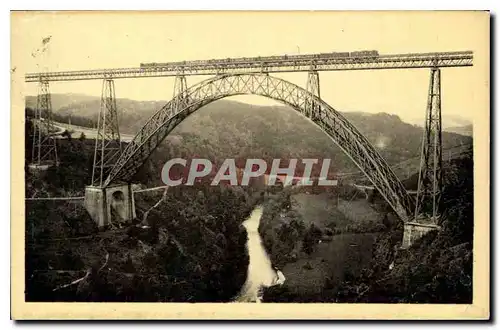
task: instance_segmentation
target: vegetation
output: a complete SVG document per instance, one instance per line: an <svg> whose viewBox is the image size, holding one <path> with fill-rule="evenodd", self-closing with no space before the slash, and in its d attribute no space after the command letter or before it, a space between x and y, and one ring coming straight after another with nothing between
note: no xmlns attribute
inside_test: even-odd
<svg viewBox="0 0 500 330"><path fill-rule="evenodd" d="M196 156L217 161L231 157L236 159L263 158L269 161L274 158L286 159L295 158L331 158L333 169L346 172L358 170L349 158L317 127L291 109L283 106L256 106L228 100L220 100L204 107L179 124L161 146L158 153L162 154L168 151L172 144L179 145L185 155ZM397 116L384 113L372 114L360 112L341 113L361 131L391 165L420 155L421 127L405 123ZM72 124L90 127L96 127L100 99L87 96L54 94L53 97L54 119L66 123L70 116ZM135 134L153 113L161 108L168 101L137 101L126 99L116 99L119 112L120 133ZM443 149L472 142L470 137L451 133L443 132ZM36 104L35 98L27 98L27 107L33 109Z"/></svg>
<svg viewBox="0 0 500 330"><path fill-rule="evenodd" d="M252 207L243 191L209 186L204 192L176 187L170 191L164 203L159 207L150 211L147 220L149 227L145 229L133 225L105 232L100 232L81 206L58 202L29 204L27 212L26 281L26 301L163 301L216 302L229 301L237 294L245 281L248 256L245 247L247 236L241 223L248 215ZM139 219L150 205L158 200L159 196L141 196L136 200ZM81 278L85 278L76 285L63 286Z"/></svg>
<svg viewBox="0 0 500 330"><path fill-rule="evenodd" d="M270 256L271 261L276 267L281 268L287 263L296 260L301 250L301 241L306 233L306 227L301 215L287 207L290 203L290 192L286 190L275 196L271 196L266 203L261 219L259 227L259 232L262 238L263 244Z"/></svg>
<svg viewBox="0 0 500 330"><path fill-rule="evenodd" d="M339 205L321 216L317 210L307 214L290 190L277 187L270 189L266 198L263 187L257 183L248 188L212 187L202 182L196 187L172 187L164 197L161 191L136 194L137 219L134 224L101 233L80 203L27 201L26 209L26 300L35 301L230 301L238 292L245 280L248 257L245 249L246 233L241 225L255 204L267 199L259 231L273 264L280 268L302 260L305 270L321 267L321 292L293 292L287 285L266 290L265 301L391 302L470 302L472 294L472 159L451 162L446 170L442 230L428 235L408 250L400 251L394 248L402 239L402 226L390 213L379 195L371 195L368 202L384 216L380 219L370 216L356 223ZM216 165L226 158L244 159L249 158L330 158L339 171L357 170L349 159L318 129L289 109L280 106L266 107L251 106L229 101L219 101L194 114L175 129L135 176L134 180L144 186L161 186L161 169L166 160L176 157L211 159ZM61 166L40 174L26 173L26 197L63 196L81 196L85 185L90 183L94 142L83 135L79 138L57 140ZM404 123L396 116L381 114L346 113L346 117L373 143L390 164L418 155L422 128ZM82 97L72 103L56 97L54 118L66 123L71 115L71 124L94 127L98 106L95 100ZM341 255L333 255L337 260L322 258L331 250L325 250L317 243L321 240L331 240L334 235L347 244L363 244L363 254L374 260L364 270L344 265ZM119 108L128 110L120 113L121 132L135 133L160 104L123 100L118 103ZM328 195L331 203L336 199L354 202L363 198L347 185L332 191L323 191L315 197ZM444 148L470 142L471 138L443 132ZM26 158L28 164L31 151L31 123L27 119ZM350 251L340 250L350 258L364 257ZM140 222L148 227L135 226Z"/></svg>
<svg viewBox="0 0 500 330"><path fill-rule="evenodd" d="M138 219L132 224L101 232L90 218L80 201L26 201L26 301L228 301L239 292L246 278L248 258L245 246L247 238L242 223L259 200L260 194L252 194L242 189L224 186L214 187L201 184L195 187L172 187L164 198L160 192L149 192L136 195L136 210ZM93 140L65 140L58 140L58 154L62 166L51 168L47 172L32 173L26 170L26 197L65 196L81 196L90 179L93 153ZM27 164L31 153L31 141L28 134L26 141ZM145 218L146 227L135 226ZM26 132L30 132L30 124L28 120ZM157 208L150 208L161 200Z"/></svg>
<svg viewBox="0 0 500 330"><path fill-rule="evenodd" d="M372 197L371 203L375 202L379 205L372 204L364 201L364 197L353 192L346 186L340 186L328 192L304 193L302 189L287 187L267 198L259 229L264 245L270 256L272 263L280 267L303 258L308 258L316 249L318 242L323 241L331 241L334 235L347 234L377 233L386 231L393 226L394 216L383 200ZM355 214L354 218L348 214L351 208L361 208L365 208L359 211L367 216L362 217ZM358 200L362 201L363 205L352 203ZM372 210L371 207L379 207L379 211ZM346 204L340 207L337 203ZM383 218L380 213L385 214Z"/></svg>
<svg viewBox="0 0 500 330"><path fill-rule="evenodd" d="M321 292L304 293L298 294L286 286L271 288L265 291L264 301L295 302L306 302L311 301L320 302L395 303L472 303L473 191L473 169L472 154L462 158L452 161L445 170L445 187L443 195L441 230L428 233L405 251L398 249L403 235L401 223L386 223L391 229L379 235L373 247L370 264L364 269L344 272L340 284L337 269L325 278Z"/></svg>

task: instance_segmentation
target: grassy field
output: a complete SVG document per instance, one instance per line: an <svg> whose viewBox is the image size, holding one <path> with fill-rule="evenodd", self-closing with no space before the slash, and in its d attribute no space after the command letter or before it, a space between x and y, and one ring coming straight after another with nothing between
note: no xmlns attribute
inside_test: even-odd
<svg viewBox="0 0 500 330"><path fill-rule="evenodd" d="M357 223L367 223L375 221L382 221L383 215L374 210L364 198L351 200L350 202L339 198L338 203L329 195L325 193L316 195L312 194L301 193L292 196L292 200L293 208L299 212L307 225L312 223L321 228L329 227L333 223L338 227L343 227Z"/></svg>
<svg viewBox="0 0 500 330"><path fill-rule="evenodd" d="M320 194L316 195L314 194L300 193L292 196L292 206L296 211L300 213L306 225L307 226L312 223L321 228L327 227L333 220L338 226L343 226L348 224L348 220L341 211L337 208L336 203L328 194Z"/></svg>
<svg viewBox="0 0 500 330"><path fill-rule="evenodd" d="M347 234L335 235L331 241L319 243L315 252L306 258L299 259L295 262L287 264L282 271L286 275L286 280L285 284L290 291L298 294L309 293L318 293L322 291L327 278L332 279L331 283L338 284L343 280L346 274L352 274L358 272L370 263L372 256L372 247L377 237L378 233L369 233L365 234Z"/></svg>
<svg viewBox="0 0 500 330"><path fill-rule="evenodd" d="M346 219L348 224L354 222L361 223L374 222L372 221L382 222L384 215L378 212L374 209L371 206L365 199L359 199L350 201L346 201L341 199L338 204L338 211L344 215Z"/></svg>
<svg viewBox="0 0 500 330"><path fill-rule="evenodd" d="M326 279L330 277L330 285L340 283L348 273L356 273L368 265L372 257L372 247L379 233L345 233L332 236L327 240L323 239L316 247L314 252L310 255L302 254L295 262L289 263L282 269L286 277L286 285L289 290L298 294L319 292L323 289ZM340 199L338 203L328 194L311 194L301 193L292 196L292 206L301 216L307 227L313 224L322 229L329 227L345 228L354 224L371 224L375 222L382 222L383 215L376 212L364 198L348 201Z"/></svg>

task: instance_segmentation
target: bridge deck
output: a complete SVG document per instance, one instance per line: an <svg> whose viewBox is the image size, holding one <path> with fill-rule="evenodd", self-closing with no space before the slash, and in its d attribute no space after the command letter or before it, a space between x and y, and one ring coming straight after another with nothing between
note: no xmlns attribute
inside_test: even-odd
<svg viewBox="0 0 500 330"><path fill-rule="evenodd" d="M143 67L70 71L35 73L28 73L25 77L25 82L52 81L61 81L129 78L158 77L182 75L211 75L286 72L305 72L313 70L320 71L359 70L424 68L439 67L457 67L472 66L474 54L470 51L460 51L458 52L420 53L410 54L398 54L358 57L337 57L333 54L318 54L246 58L191 61L164 63Z"/></svg>

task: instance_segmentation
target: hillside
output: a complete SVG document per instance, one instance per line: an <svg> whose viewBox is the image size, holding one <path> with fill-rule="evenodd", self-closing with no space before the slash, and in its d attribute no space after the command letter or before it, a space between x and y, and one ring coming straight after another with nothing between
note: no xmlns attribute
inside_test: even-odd
<svg viewBox="0 0 500 330"><path fill-rule="evenodd" d="M148 302L228 302L237 294L245 281L249 258L245 246L247 234L241 225L257 201L242 188L205 186L191 187L179 186L165 191L152 191L134 195L137 218L133 220L133 224L144 222L150 226L146 229L128 224L118 224L106 230L98 229L80 201L26 201L26 217L25 300L32 302L63 301ZM85 185L89 183L93 153L93 140L77 139L68 140L62 139L58 145L58 152L62 166L51 168L45 172L32 173L26 170L26 196L35 197L60 196L81 196ZM26 160L31 152L31 137L26 134ZM82 280L71 285L78 277ZM27 120L27 132L31 123Z"/></svg>
<svg viewBox="0 0 500 330"><path fill-rule="evenodd" d="M67 93L63 94L51 93L51 99L53 111L57 113L61 108L70 106L74 105L77 106L84 102L94 101L99 101L100 99L99 97L76 93ZM35 96L26 96L25 102L27 108L32 108L32 109L36 107L37 97ZM99 109L98 107L95 109Z"/></svg>
<svg viewBox="0 0 500 330"><path fill-rule="evenodd" d="M221 100L210 104L194 114L175 128L170 139L161 146L160 150L170 148L173 143L181 142L182 153L216 160L229 157L300 158L321 158L328 157L332 159L332 165L343 171L356 170L355 166L345 154L316 126L299 114L285 106L259 106L228 100ZM397 163L410 158L419 156L423 128L403 122L398 116L384 113L372 114L360 112L345 112L342 114L356 126L391 164ZM76 94L70 94L66 97L57 93L53 96L55 119L67 122L69 114L73 123L78 125L79 119L88 126L88 120L96 120L99 107L99 98L86 97ZM137 132L152 114L163 106L167 101L137 101L126 99L117 99L120 119L120 132L132 134ZM471 138L451 133L443 132L443 149L471 142ZM27 98L27 107L33 106L33 98ZM164 154L160 151L158 157L165 161Z"/></svg>
<svg viewBox="0 0 500 330"><path fill-rule="evenodd" d="M272 287L265 290L264 302L323 302L346 303L423 303L444 304L449 303L468 304L472 302L472 290L473 268L472 257L473 235L473 158L471 153L448 163L445 167L441 230L432 232L419 239L409 249L399 249L403 234L402 225L399 221L392 221L387 217L380 221L375 221L371 226L381 226L377 235L364 234L355 241L353 235L340 235L340 240L349 239L355 245L362 244L364 251L363 257L370 260L361 268L350 268L340 263L336 268L327 266L339 259L359 263L360 255L352 256L354 248L346 249L333 260L328 260L329 256L336 251L330 251L318 261L318 253L321 247L318 243L318 239L324 239L324 233L328 231L316 225L308 230L304 224L308 220L301 218L289 203L276 203L267 205L268 216L262 226L264 243L274 262L281 265L295 263L300 251L296 242L302 242L302 247L311 240L317 244L312 249L311 257L302 263L304 276L302 282L310 281L311 275L320 272L321 276L316 281L315 287L299 292L294 288L294 283L287 281L282 287ZM338 224L343 220L341 216L324 214L315 216L323 219L316 219L316 223L331 221ZM356 226L357 232L365 232L369 227ZM288 241L282 238L293 238ZM279 201L287 201L282 197ZM284 217L276 216L282 213Z"/></svg>
<svg viewBox="0 0 500 330"><path fill-rule="evenodd" d="M32 301L230 301L244 283L248 257L245 251L246 236L240 224L264 194L257 189L208 187L177 187L162 198L161 191L136 199L138 222L150 210L148 221L152 230L137 232L132 229L116 229L110 233L100 234L84 209L80 206L59 202L26 204L27 255L26 268L26 299ZM449 301L470 302L471 288L472 161L461 160L450 164L446 171L444 200L449 213L445 215L444 232L438 237L431 235L406 253L392 254L394 244L402 238L398 227L378 237L371 255L379 267L368 267L363 271L352 268L352 274L345 276L339 286L332 286L334 274L327 274L321 297L314 292L297 297L293 292L266 292L265 300L276 301L383 302L438 302ZM146 186L157 185L165 159L176 157L205 157L217 160L228 157L254 158L298 157L332 157L334 165L343 170L353 167L348 158L316 127L289 108L279 106L269 107L255 106L232 101L219 101L204 108L180 124L136 176L137 181ZM328 222L330 234L362 233L367 240L349 242L347 234L344 245L361 244L368 253L373 235L375 218L351 226L341 213L322 212L312 215L300 208L283 216L289 225L275 232L295 239L277 241L274 236L263 235L263 241L275 263L281 265L293 258L297 246L287 243L300 241L305 254L312 251L319 232L316 226L301 226L300 217L321 223L324 216L336 217ZM36 197L79 195L88 181L92 163L93 142L85 139L62 139L59 144L59 153L62 166L48 171L45 176L26 174L26 195ZM422 131L419 127L402 122L399 117L387 114L345 113L346 117L368 138L390 163L418 155ZM135 115L146 121L146 104L128 100L133 109L143 109L123 116L122 122L132 121ZM445 132L443 138L445 147L470 142L472 138ZM272 210L281 219L281 210L291 205L287 198L278 197ZM90 273L80 286L61 287ZM323 259L325 273L338 265ZM413 273L426 281L420 283L412 282ZM30 137L26 135L26 153L30 154ZM87 100L70 106L74 108L88 104ZM396 262L392 272L387 271L392 260ZM349 254L347 259L357 259L357 254ZM303 205L313 203L305 196ZM161 200L162 204L152 210L150 208Z"/></svg>
<svg viewBox="0 0 500 330"><path fill-rule="evenodd" d="M456 127L473 126L471 120L459 115L452 115L448 113L447 114L443 114L442 119L442 124L443 130L453 132L449 129ZM422 116L417 116L409 119L408 122L414 124L418 126L422 126L424 122L424 112L422 112Z"/></svg>
<svg viewBox="0 0 500 330"><path fill-rule="evenodd" d="M471 125L467 125L465 126L459 126L449 127L444 130L447 132L449 132L458 134L466 136L473 136L473 126Z"/></svg>

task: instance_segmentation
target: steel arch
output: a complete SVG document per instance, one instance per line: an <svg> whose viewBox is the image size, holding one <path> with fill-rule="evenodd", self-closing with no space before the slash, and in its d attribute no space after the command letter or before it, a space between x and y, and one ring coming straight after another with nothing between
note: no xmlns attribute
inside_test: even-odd
<svg viewBox="0 0 500 330"><path fill-rule="evenodd" d="M109 173L103 187L118 181L130 182L133 176L156 148L173 129L188 116L205 105L223 98L236 95L251 94L259 95L279 101L291 107L304 115L324 130L331 138L353 161L370 180L389 204L403 221L409 221L413 210L413 201L400 181L385 161L364 136L348 121L338 112L316 96L296 85L279 78L273 77L266 74L240 74L236 75L222 75L211 78L192 86L182 95L178 95L153 115L137 134L125 150ZM307 111L306 103L312 101L316 111Z"/></svg>

